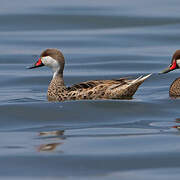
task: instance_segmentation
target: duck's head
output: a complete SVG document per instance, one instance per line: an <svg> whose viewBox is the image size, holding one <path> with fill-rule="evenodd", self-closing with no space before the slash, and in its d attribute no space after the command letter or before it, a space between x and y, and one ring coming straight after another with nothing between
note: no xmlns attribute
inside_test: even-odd
<svg viewBox="0 0 180 180"><path fill-rule="evenodd" d="M167 73L176 69L180 69L180 49L178 50L176 50L172 57L171 64L165 69L158 74L162 74Z"/></svg>
<svg viewBox="0 0 180 180"><path fill-rule="evenodd" d="M40 57L36 63L31 67L28 68L31 69L40 67L45 66L46 66L52 69L53 72L57 74L58 73L62 74L63 73L64 65L65 63L63 54L57 49L47 49L41 53Z"/></svg>

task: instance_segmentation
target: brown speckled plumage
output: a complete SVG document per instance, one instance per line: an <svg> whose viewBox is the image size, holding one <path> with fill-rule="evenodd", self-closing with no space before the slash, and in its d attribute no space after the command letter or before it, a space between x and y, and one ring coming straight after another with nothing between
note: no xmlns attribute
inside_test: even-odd
<svg viewBox="0 0 180 180"><path fill-rule="evenodd" d="M172 97L179 97L180 95L180 77L176 79L175 79L171 85L169 91L169 96Z"/></svg>
<svg viewBox="0 0 180 180"><path fill-rule="evenodd" d="M64 58L62 54L59 50L55 49L47 49L41 54L41 58L46 57L44 56L49 56L51 57L59 63L60 67L54 74L53 78L49 85L47 95L49 101L59 101L72 100L93 99L116 99L131 98L134 94L138 88L150 75L133 80L129 80L125 78L123 78L116 80L93 80L79 83L74 85L70 87L66 87L64 83L63 76L64 62Z"/></svg>
<svg viewBox="0 0 180 180"><path fill-rule="evenodd" d="M76 84L70 87L67 87L63 85L65 84L61 84L62 80L60 77L57 77L53 78L49 86L47 95L49 101L57 101L72 100L93 99L118 99L129 98L133 96L139 86L144 80L143 81L139 81L134 84L130 85L131 81L133 80L120 79L122 80L99 80L83 82L79 84Z"/></svg>

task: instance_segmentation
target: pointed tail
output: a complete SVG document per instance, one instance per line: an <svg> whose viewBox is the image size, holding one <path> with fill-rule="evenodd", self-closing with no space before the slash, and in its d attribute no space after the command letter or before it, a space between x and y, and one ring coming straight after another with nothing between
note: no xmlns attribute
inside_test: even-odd
<svg viewBox="0 0 180 180"><path fill-rule="evenodd" d="M131 81L129 85L124 88L119 95L119 97L124 98L128 98L126 97L130 98L134 95L140 85L148 78L153 74L149 74L145 76L143 76L145 77L141 76L136 79Z"/></svg>
<svg viewBox="0 0 180 180"><path fill-rule="evenodd" d="M145 77L141 76L134 80L128 85L130 86L135 84L139 84L139 85L143 83L146 79L150 77L152 74L147 74L149 75L143 76Z"/></svg>

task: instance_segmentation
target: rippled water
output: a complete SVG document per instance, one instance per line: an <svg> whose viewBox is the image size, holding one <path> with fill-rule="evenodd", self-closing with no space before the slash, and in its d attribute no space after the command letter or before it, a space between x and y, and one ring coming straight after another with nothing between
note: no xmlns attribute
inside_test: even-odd
<svg viewBox="0 0 180 180"><path fill-rule="evenodd" d="M165 75L159 76L157 73L168 65L172 54L175 50L180 48L180 21L179 8L180 2L176 0L154 0L150 1L138 0L128 0L124 1L112 0L97 1L77 0L59 1L37 0L30 3L20 0L9 2L3 0L0 9L0 95L0 133L1 137L0 150L0 178L5 179L98 179L148 180L157 179L178 179L180 174L179 170L180 164L180 132L172 127L178 124L180 116L179 111L180 101L176 99L169 99L168 90L171 83L178 75L178 71ZM52 75L48 68L29 70L25 69L35 62L42 50L53 47L61 49L66 59L65 80L67 85L93 79L110 79L125 76L135 77L150 73L154 73L139 89L132 100L112 100L76 101L53 103L48 102L46 98L47 87Z"/></svg>

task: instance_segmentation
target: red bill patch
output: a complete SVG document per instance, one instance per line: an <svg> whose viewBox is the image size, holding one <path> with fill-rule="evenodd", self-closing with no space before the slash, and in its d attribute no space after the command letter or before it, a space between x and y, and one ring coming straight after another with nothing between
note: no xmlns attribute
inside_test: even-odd
<svg viewBox="0 0 180 180"><path fill-rule="evenodd" d="M172 70L176 69L177 65L175 60L174 60L171 67L170 66L170 70Z"/></svg>
<svg viewBox="0 0 180 180"><path fill-rule="evenodd" d="M42 64L42 62L40 58L39 59L35 65L36 66L38 66Z"/></svg>

